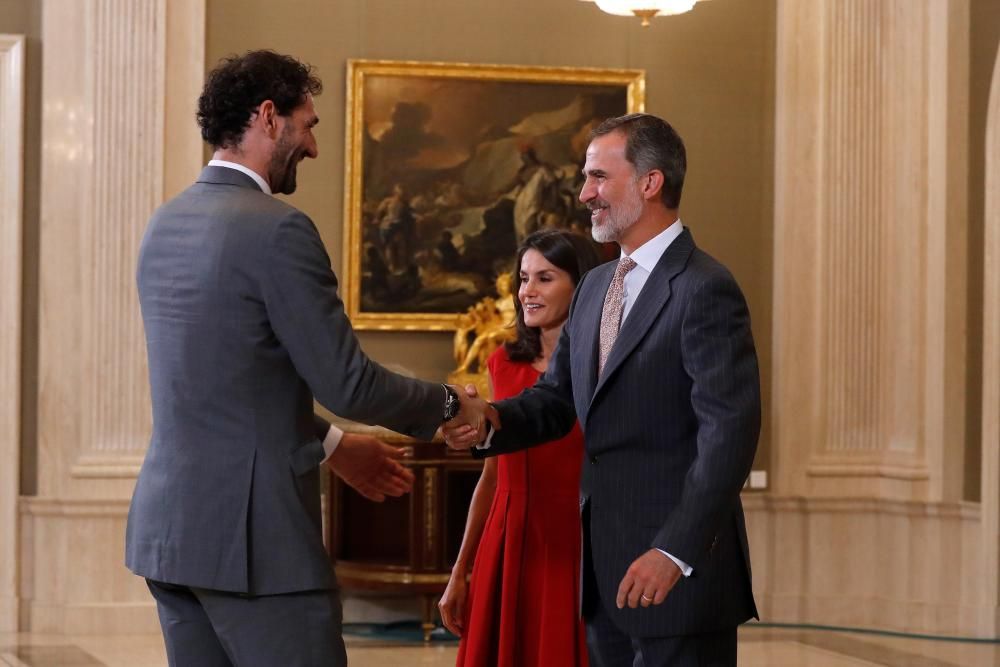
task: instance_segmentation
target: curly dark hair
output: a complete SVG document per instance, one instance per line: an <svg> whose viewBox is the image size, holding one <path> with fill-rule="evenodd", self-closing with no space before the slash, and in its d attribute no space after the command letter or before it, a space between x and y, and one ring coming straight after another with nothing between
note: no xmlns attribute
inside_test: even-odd
<svg viewBox="0 0 1000 667"><path fill-rule="evenodd" d="M239 145L252 116L260 104L266 100L272 100L279 115L287 116L304 101L307 94L317 95L322 92L322 81L313 74L314 68L291 57L268 50L257 50L224 58L218 66L209 73L202 93L198 101L197 117L203 139L214 148L228 148Z"/></svg>
<svg viewBox="0 0 1000 667"><path fill-rule="evenodd" d="M528 250L533 249L539 252L548 262L568 273L575 287L585 273L601 263L595 244L589 239L577 233L559 229L542 229L526 237L519 247L517 252L514 272L514 296L517 336L515 340L505 343L507 354L512 361L531 362L541 354L540 330L536 327L529 327L525 324L522 306L518 297L521 281L520 277L522 258Z"/></svg>
<svg viewBox="0 0 1000 667"><path fill-rule="evenodd" d="M590 140L616 131L624 133L626 140L626 159L633 164L640 175L655 169L661 171L664 176L664 184L661 191L661 197L664 204L668 209L675 209L679 207L686 172L686 151L682 139L671 125L662 119L649 114L635 113L606 120L591 132Z"/></svg>

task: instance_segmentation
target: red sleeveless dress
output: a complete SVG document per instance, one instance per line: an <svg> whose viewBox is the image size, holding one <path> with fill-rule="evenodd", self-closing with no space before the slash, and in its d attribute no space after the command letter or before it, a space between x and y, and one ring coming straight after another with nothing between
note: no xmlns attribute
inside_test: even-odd
<svg viewBox="0 0 1000 667"><path fill-rule="evenodd" d="M584 440L578 424L573 429L565 438L518 452L499 456L496 492L475 557L465 612L464 631L459 648L457 666L469 667L587 667L585 635L579 613L581 540L579 508L579 486ZM513 396L534 384L540 374L528 363L511 361L502 346L487 361L496 401Z"/></svg>

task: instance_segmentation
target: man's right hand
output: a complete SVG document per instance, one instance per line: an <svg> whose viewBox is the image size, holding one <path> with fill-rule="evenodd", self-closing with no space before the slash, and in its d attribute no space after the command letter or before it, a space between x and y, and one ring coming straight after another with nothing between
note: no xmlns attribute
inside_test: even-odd
<svg viewBox="0 0 1000 667"><path fill-rule="evenodd" d="M387 496L398 497L411 490L414 477L413 473L398 461L403 455L402 451L368 435L345 433L337 447L325 464L337 475L367 499L381 503Z"/></svg>
<svg viewBox="0 0 1000 667"><path fill-rule="evenodd" d="M442 431L446 444L453 449L468 449L475 445L482 443L486 438L487 432L486 421L491 424L494 430L500 430L500 421L498 412L493 406L478 396L475 386L470 384L465 387L465 391L456 388L461 405L460 411L455 418L442 425Z"/></svg>

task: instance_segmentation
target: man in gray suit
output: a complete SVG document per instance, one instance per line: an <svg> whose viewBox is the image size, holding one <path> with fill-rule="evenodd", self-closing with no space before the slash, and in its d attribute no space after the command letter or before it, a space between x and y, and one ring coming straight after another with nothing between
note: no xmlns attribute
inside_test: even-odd
<svg viewBox="0 0 1000 667"><path fill-rule="evenodd" d="M260 665L270 667L346 665L338 590L321 537L320 464L324 462L365 496L377 500L409 491L413 476L394 458L395 450L373 438L343 433L313 413L313 398L338 415L430 440L443 419L481 419L452 388L402 377L379 366L362 352L337 294L337 281L317 230L306 215L270 195L295 191L297 163L318 156L313 129L318 121L312 98L322 87L309 66L266 50L229 58L209 74L197 111L203 137L216 151L196 183L154 213L140 247L137 280L147 343L154 430L130 507L126 541L126 566L145 578L156 602L171 666Z"/></svg>
<svg viewBox="0 0 1000 667"><path fill-rule="evenodd" d="M538 383L517 397L497 403L488 418L498 430L457 425L444 427L446 439L454 448L478 445L473 454L490 457L561 437L578 418L585 435L586 450L581 483L581 509L584 537L584 605L591 664L595 667L736 665L736 627L757 614L752 594L748 546L740 494L756 450L760 421L759 374L746 303L732 275L720 264L699 249L677 215L687 162L683 142L670 125L655 116L636 114L608 120L594 131L587 153L581 199L591 210L594 239L621 244L622 258L592 270L579 284L554 357Z"/></svg>

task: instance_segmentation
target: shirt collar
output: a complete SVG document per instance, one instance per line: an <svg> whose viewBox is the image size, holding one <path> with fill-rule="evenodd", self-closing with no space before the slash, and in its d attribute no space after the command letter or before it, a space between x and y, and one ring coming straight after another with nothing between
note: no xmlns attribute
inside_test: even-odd
<svg viewBox="0 0 1000 667"><path fill-rule="evenodd" d="M674 223L635 250L630 257L636 264L650 274L667 248L683 231L682 221L678 219Z"/></svg>
<svg viewBox="0 0 1000 667"><path fill-rule="evenodd" d="M212 159L208 163L209 166L214 166L234 169L243 173L251 177L265 194L271 195L272 191L266 180L254 171L243 165L225 160Z"/></svg>

